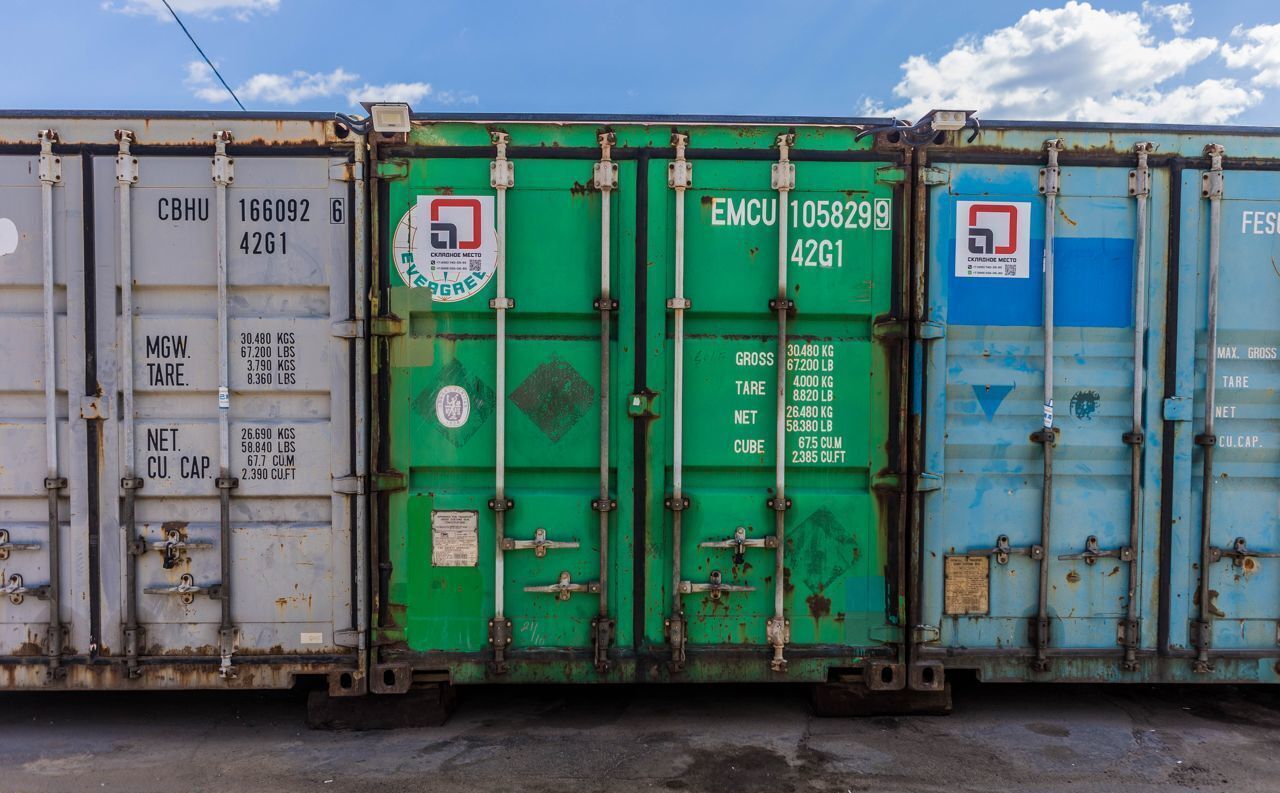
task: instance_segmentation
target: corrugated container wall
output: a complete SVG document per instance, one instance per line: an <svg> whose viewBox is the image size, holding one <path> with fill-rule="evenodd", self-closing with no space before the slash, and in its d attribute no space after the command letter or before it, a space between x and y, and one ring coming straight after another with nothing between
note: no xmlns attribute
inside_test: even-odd
<svg viewBox="0 0 1280 793"><path fill-rule="evenodd" d="M1280 347L1279 137L1259 131L996 123L926 150L916 178L927 220L917 271L923 283L916 348L917 505L912 547L919 572L912 588L913 657L917 669L972 668L988 679L1110 681L1275 681L1280 678L1280 515L1277 497L1277 351Z"/></svg>
<svg viewBox="0 0 1280 793"><path fill-rule="evenodd" d="M363 468L362 324L363 188L354 159L356 137L318 116L210 118L194 116L104 117L0 118L0 455L0 558L6 597L0 604L0 667L5 687L287 687L299 674L328 675L335 691L363 691L360 631L364 624L356 577L363 513L355 498Z"/></svg>

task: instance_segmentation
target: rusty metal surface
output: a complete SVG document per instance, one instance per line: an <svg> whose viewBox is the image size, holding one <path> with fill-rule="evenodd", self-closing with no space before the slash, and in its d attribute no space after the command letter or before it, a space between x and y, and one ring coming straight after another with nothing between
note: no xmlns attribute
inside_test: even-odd
<svg viewBox="0 0 1280 793"><path fill-rule="evenodd" d="M306 116L302 114L266 118L231 114L222 115L188 114L57 114L15 116L0 110L0 145L38 145L37 132L42 129L58 130L62 146L95 145L114 145L114 131L122 128L134 131L139 146L177 146L210 145L215 131L228 129L239 146L278 146L339 144L351 138L342 136L332 116L323 114Z"/></svg>

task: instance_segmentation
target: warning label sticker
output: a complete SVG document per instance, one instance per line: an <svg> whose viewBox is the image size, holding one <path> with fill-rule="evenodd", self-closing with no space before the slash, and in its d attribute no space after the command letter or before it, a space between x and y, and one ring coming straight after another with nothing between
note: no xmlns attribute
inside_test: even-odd
<svg viewBox="0 0 1280 793"><path fill-rule="evenodd" d="M956 277L1028 278L1030 274L1030 224L1031 202L957 201L956 205L955 272Z"/></svg>
<svg viewBox="0 0 1280 793"><path fill-rule="evenodd" d="M441 567L475 567L478 562L478 512L473 510L451 511L440 510L431 512L432 546L432 566Z"/></svg>
<svg viewBox="0 0 1280 793"><path fill-rule="evenodd" d="M454 302L468 298L483 289L496 271L498 250L493 196L419 196L417 202L401 219L393 236L392 247L393 259L403 282L413 288L428 288L436 302Z"/></svg>
<svg viewBox="0 0 1280 793"><path fill-rule="evenodd" d="M944 612L948 615L969 615L989 613L989 556L949 556L945 558L944 575Z"/></svg>

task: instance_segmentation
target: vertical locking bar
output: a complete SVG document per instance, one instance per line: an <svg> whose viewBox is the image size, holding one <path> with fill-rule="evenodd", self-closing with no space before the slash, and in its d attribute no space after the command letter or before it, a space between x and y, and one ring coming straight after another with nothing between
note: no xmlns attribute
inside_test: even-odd
<svg viewBox="0 0 1280 793"><path fill-rule="evenodd" d="M124 635L127 673L130 678L140 677L139 652L142 641L137 609L137 558L144 548L141 539L136 536L136 493L144 484L136 472L134 360L131 223L131 188L139 179L139 163L129 150L136 137L132 131L122 129L115 132L120 147L116 159L116 178L118 189L118 234L119 280L121 296L121 371L123 396L123 475L120 482L122 496L121 519L125 598L125 614Z"/></svg>
<svg viewBox="0 0 1280 793"><path fill-rule="evenodd" d="M789 640L789 628L784 612L786 511L790 503L785 493L786 457L786 422L787 330L788 316L795 307L788 294L788 218L790 210L789 196L795 185L795 166L789 159L789 148L795 144L795 134L783 133L776 138L780 158L772 167L772 187L777 191L778 245L777 294L772 306L777 318L777 357L775 460L775 491L771 500L775 518L775 535L777 540L774 577L774 615L766 624L766 635L773 650L771 670L785 673L787 666L783 651Z"/></svg>
<svg viewBox="0 0 1280 793"><path fill-rule="evenodd" d="M60 606L60 585L61 559L58 508L59 492L67 486L66 479L60 476L57 444L56 335L54 302L55 280L53 237L53 187L61 182L61 159L51 151L58 138L54 130L41 130L38 134L40 148L38 171L41 188L42 216L43 360L43 373L45 404L46 476L44 482L48 504L49 582L48 586L49 628L47 647L47 662L51 677L59 678L66 674L61 664L63 636Z"/></svg>
<svg viewBox="0 0 1280 793"><path fill-rule="evenodd" d="M1032 628L1035 650L1032 668L1038 672L1048 669L1047 648L1049 643L1050 625L1047 611L1049 591L1048 584L1053 493L1053 457L1056 434L1054 423L1054 248L1057 208L1056 203L1060 188L1060 172L1058 157L1065 145L1061 139L1046 140L1047 167L1041 170L1040 192L1045 195L1045 238L1043 260L1043 327L1044 383L1042 428L1031 437L1041 443L1043 450L1043 471L1040 546L1046 550L1039 561L1037 612Z"/></svg>
<svg viewBox="0 0 1280 793"><path fill-rule="evenodd" d="M1129 547L1133 550L1129 561L1126 616L1121 632L1124 654L1122 665L1123 671L1137 671L1136 655L1139 644L1138 590L1141 566L1141 520L1143 495L1142 457L1144 444L1143 411L1145 399L1145 348L1147 285L1148 200L1150 193L1150 174L1148 158L1154 147L1149 141L1135 144L1137 167L1130 173L1130 194L1136 198L1136 221L1137 225L1134 280L1134 312L1132 422L1130 431L1122 437L1131 448L1131 501L1129 535Z"/></svg>
<svg viewBox="0 0 1280 793"><path fill-rule="evenodd" d="M1210 227L1207 308L1205 397L1204 430L1195 440L1202 448L1202 508L1201 513L1200 576L1197 600L1199 615L1193 626L1193 642L1198 653L1192 667L1197 674L1214 671L1209 656L1212 639L1212 610L1209 574L1212 549L1212 494L1214 482L1213 460L1216 437L1214 424L1216 405L1216 378L1218 293L1220 261L1221 204L1224 194L1225 182L1222 163L1225 149L1220 144L1208 144L1204 152L1210 159L1210 170L1202 174L1202 198L1208 199L1210 207Z"/></svg>
<svg viewBox="0 0 1280 793"><path fill-rule="evenodd" d="M685 648L687 635L681 595L682 567L682 518L685 501L683 490L684 313L691 305L684 294L685 194L692 185L692 164L684 158L690 136L673 131L671 142L675 149L675 158L668 166L668 186L675 191L674 295L667 305L673 312L673 432L672 495L670 503L672 510L672 547L671 612L666 624L671 653L670 666L674 672L682 671L686 660Z"/></svg>
<svg viewBox="0 0 1280 793"><path fill-rule="evenodd" d="M229 131L219 131L214 134L215 153L212 162L212 178L215 185L216 236L218 308L218 396L219 438L219 475L216 482L220 499L220 590L221 619L219 635L220 658L219 675L224 678L235 677L232 661L235 646L236 630L232 618L230 494L238 485L238 479L233 477L230 463L229 392L228 253L227 189L234 179L234 160L227 155L226 148L232 137Z"/></svg>
<svg viewBox="0 0 1280 793"><path fill-rule="evenodd" d="M369 458L367 433L369 350L367 330L368 326L368 281L366 184L365 175L368 167L368 147L365 135L355 135L353 141L352 211L346 220L351 223L354 254L352 288L352 315L359 333L352 341L355 389L353 410L354 432L354 468L358 484L367 482ZM368 561L369 557L368 534L364 529L368 524L368 499L358 486L354 496L356 517L352 532L355 554L354 587L357 669L360 680L366 680L368 672Z"/></svg>
<svg viewBox="0 0 1280 793"><path fill-rule="evenodd" d="M604 674L610 667L608 652L614 630L614 623L609 616L608 588L609 572L609 518L613 502L610 495L610 458L609 451L610 429L610 351L611 317L616 304L611 295L611 194L618 185L618 165L611 160L611 148L617 141L614 133L606 132L598 135L602 159L594 166L594 186L601 192L601 292L596 305L600 318L600 390L599 475L599 497L593 506L598 514L600 570L599 615L593 622L593 640L596 670Z"/></svg>
<svg viewBox="0 0 1280 793"><path fill-rule="evenodd" d="M506 374L506 312L514 304L506 295L507 210L506 206L507 190L514 186L514 164L507 159L506 152L510 136L504 132L493 132L490 137L496 148L496 158L490 165L491 185L496 191L496 218L498 249L496 269L496 296L489 304L495 311L496 374L495 445L495 497L492 503L495 521L494 617L490 624L490 641L493 646L493 669L498 674L507 672L506 650L511 641L511 623L504 615L504 561L505 516L510 504L505 491L505 440Z"/></svg>

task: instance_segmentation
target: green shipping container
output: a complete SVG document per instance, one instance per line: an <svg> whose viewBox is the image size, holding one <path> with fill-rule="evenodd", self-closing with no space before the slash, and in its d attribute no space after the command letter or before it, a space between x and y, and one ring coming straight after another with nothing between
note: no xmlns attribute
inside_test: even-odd
<svg viewBox="0 0 1280 793"><path fill-rule="evenodd" d="M903 686L902 540L905 451L904 231L909 221L902 149L864 137L858 122L522 119L466 120L415 117L410 133L374 136L377 281L375 320L376 590L376 691L403 690L412 678L467 682L820 681L861 672L875 688Z"/></svg>

